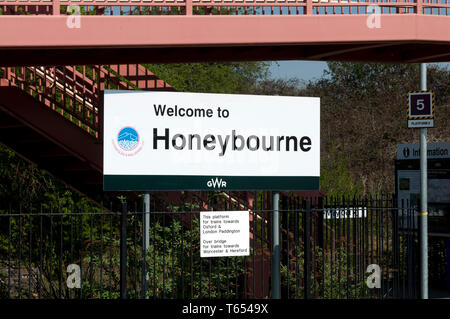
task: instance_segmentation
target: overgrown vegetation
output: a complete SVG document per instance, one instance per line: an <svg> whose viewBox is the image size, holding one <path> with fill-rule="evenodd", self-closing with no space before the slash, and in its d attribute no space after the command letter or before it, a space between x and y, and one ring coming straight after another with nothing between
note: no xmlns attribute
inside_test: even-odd
<svg viewBox="0 0 450 319"><path fill-rule="evenodd" d="M0 296L16 298L117 298L120 294L120 229L119 218L113 214L100 214L89 206L75 213L66 207L61 209L62 215L47 216L17 215L11 217L3 216L0 234ZM130 215L128 219L127 254L127 289L129 298L139 298L143 296L142 285L143 256L145 256L149 284L146 296L150 298L234 298L238 292L242 294L241 279L245 272L244 258L214 258L208 261L200 257L200 231L198 214L160 214L152 217L149 232L151 239L149 249L144 252L142 248L142 214ZM78 264L81 268L81 289L68 289L66 282L68 275L66 269L69 264ZM92 214L85 214L91 210Z"/></svg>
<svg viewBox="0 0 450 319"><path fill-rule="evenodd" d="M164 80L179 91L186 92L211 93L232 93L236 94L243 93L250 93L256 90L261 81L268 80L270 75L269 68L269 63L262 62L218 63L190 63L168 64L158 64L146 65L155 75Z"/></svg>
<svg viewBox="0 0 450 319"><path fill-rule="evenodd" d="M329 71L321 79L307 84L301 91L301 95L317 96L321 97L321 142L322 176L331 162L335 163L340 161L360 193L366 195L384 193L392 193L394 189L394 161L396 157L396 148L398 143L419 143L417 130L407 129L405 113L408 92L419 88L419 74L418 65L397 65L350 63L328 63ZM450 71L430 64L428 71L428 88L436 93L436 127L428 130L428 141L445 141L450 139ZM332 195L334 189L339 189L340 179L331 182L337 185L322 185L327 194Z"/></svg>
<svg viewBox="0 0 450 319"><path fill-rule="evenodd" d="M350 258L350 252L344 247L338 247L332 252L336 258L331 262L330 250L325 250L316 246L314 253L314 267L311 273L311 297L325 299L354 299L367 298L369 295L369 290L366 285L366 277L358 278L358 274L354 270L353 258ZM283 284L289 292L289 297L303 299L305 296L304 279L304 250L299 248L296 258L298 262L297 271L284 264L281 265L281 275Z"/></svg>

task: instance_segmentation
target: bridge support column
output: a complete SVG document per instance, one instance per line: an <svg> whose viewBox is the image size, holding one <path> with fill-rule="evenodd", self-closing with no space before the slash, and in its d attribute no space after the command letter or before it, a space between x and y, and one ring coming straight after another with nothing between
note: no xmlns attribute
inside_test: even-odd
<svg viewBox="0 0 450 319"><path fill-rule="evenodd" d="M271 281L272 299L281 299L280 272L280 239L279 230L280 226L279 209L279 192L275 191L273 194L272 203L273 207L272 234L272 258Z"/></svg>

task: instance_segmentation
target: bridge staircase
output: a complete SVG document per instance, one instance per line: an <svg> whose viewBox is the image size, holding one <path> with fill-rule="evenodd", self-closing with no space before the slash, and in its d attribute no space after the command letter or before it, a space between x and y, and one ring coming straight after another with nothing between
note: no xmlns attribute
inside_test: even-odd
<svg viewBox="0 0 450 319"><path fill-rule="evenodd" d="M62 181L75 190L95 200L102 196L102 171L103 161L102 138L102 99L104 89L174 91L172 87L157 77L142 65L134 64L120 65L62 66L0 67L0 143Z"/></svg>

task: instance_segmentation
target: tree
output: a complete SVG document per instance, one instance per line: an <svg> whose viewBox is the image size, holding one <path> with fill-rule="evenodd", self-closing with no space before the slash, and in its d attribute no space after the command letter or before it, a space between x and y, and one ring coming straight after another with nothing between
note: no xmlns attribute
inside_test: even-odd
<svg viewBox="0 0 450 319"><path fill-rule="evenodd" d="M397 144L418 142L417 130L407 129L405 112L407 92L419 89L419 72L417 64L342 63L331 62L323 76L317 80L302 83L297 79L268 79L260 81L252 92L256 94L305 96L321 97L321 187L330 195L337 195L342 192L350 195L351 192L368 194L394 191L394 162ZM429 129L428 137L429 141L441 141L450 138L450 71L434 65L428 65L428 87L436 93L436 128Z"/></svg>
<svg viewBox="0 0 450 319"><path fill-rule="evenodd" d="M406 128L406 111L407 91L417 90L419 86L419 73L417 64L406 65L397 64L341 63L333 62L328 64L329 70L321 79L308 83L301 94L309 96L319 96L321 100L321 146L322 158L326 157L333 145L340 155L344 157L355 183L363 185L364 193L394 192L394 162L397 144L418 142L418 131ZM450 138L450 109L448 108L450 99L450 71L431 65L428 70L428 87L436 93L436 127L429 130L429 141L444 140ZM334 161L339 160L335 155Z"/></svg>
<svg viewBox="0 0 450 319"><path fill-rule="evenodd" d="M190 63L168 64L158 64L144 65L148 68L157 76L163 79L177 90L184 92L213 93L249 93L257 86L260 81L268 79L270 74L269 69L269 63L261 62L242 62L236 63L232 62L224 63Z"/></svg>
<svg viewBox="0 0 450 319"><path fill-rule="evenodd" d="M261 80L255 88L252 93L254 94L269 95L292 96L298 96L302 95L302 87L304 84L299 79L295 78L290 78L286 79L269 79Z"/></svg>

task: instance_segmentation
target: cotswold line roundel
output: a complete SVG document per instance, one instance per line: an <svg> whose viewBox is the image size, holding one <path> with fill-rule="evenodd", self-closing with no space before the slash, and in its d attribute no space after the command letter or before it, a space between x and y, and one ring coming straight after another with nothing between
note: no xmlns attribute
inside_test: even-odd
<svg viewBox="0 0 450 319"><path fill-rule="evenodd" d="M135 129L131 127L124 127L119 131L118 135L117 140L119 147L126 151L131 151L135 149L138 146L139 142L139 135Z"/></svg>

